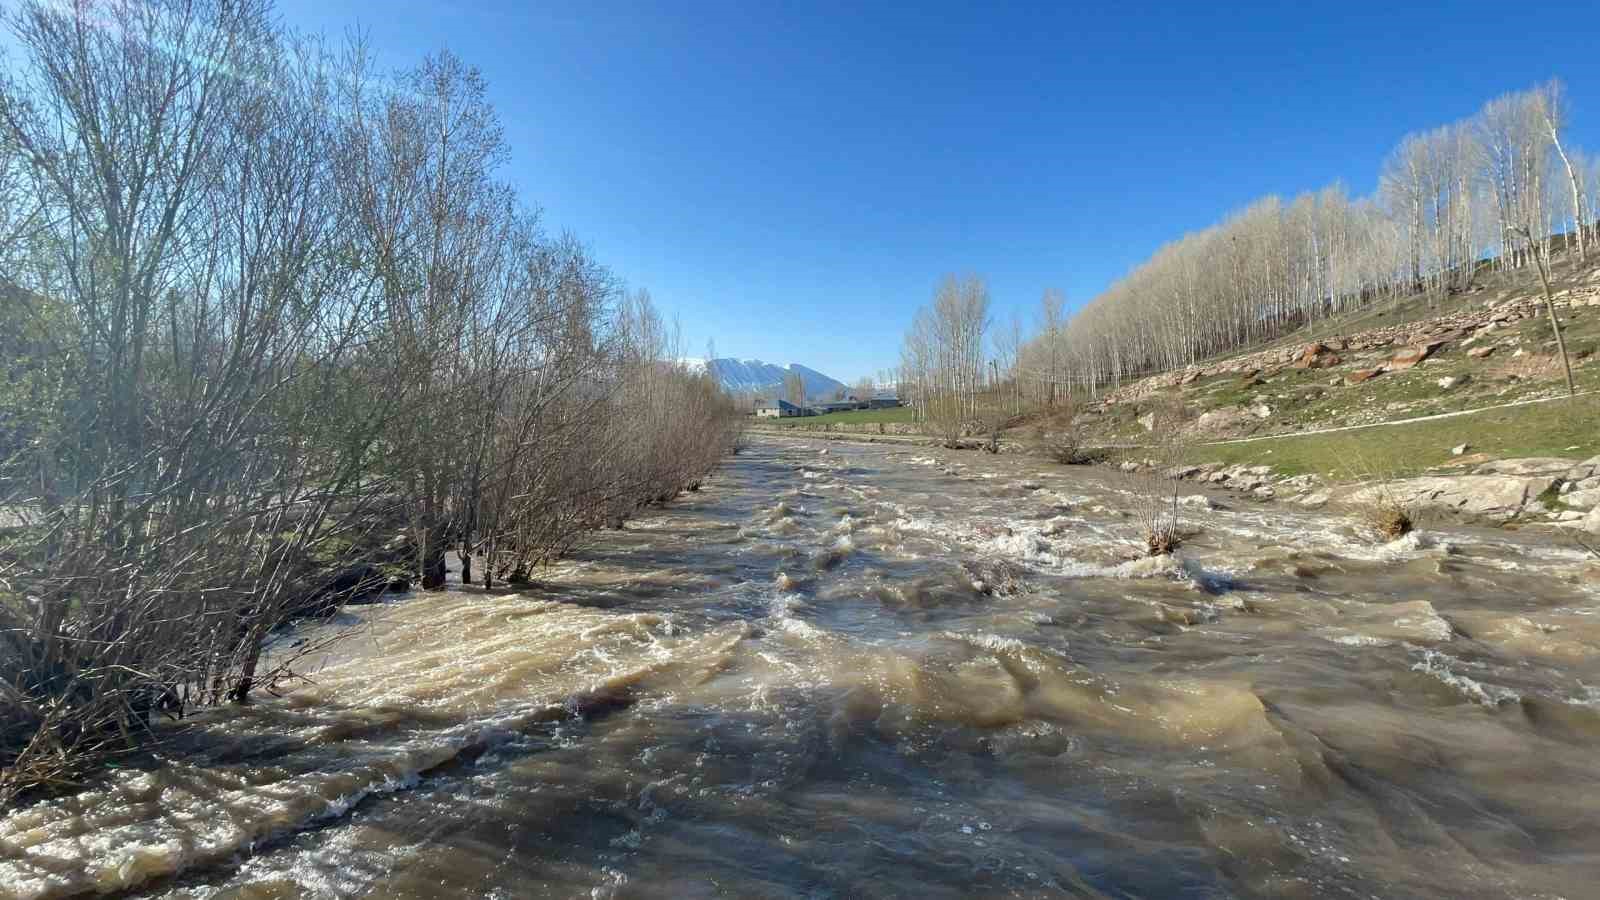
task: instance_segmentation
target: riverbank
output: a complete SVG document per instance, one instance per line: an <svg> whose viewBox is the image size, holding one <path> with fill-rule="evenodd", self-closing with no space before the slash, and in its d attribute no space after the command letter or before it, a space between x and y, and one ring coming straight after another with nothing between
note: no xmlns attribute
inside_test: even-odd
<svg viewBox="0 0 1600 900"><path fill-rule="evenodd" d="M1290 503L1311 509L1331 505L1349 510L1370 507L1379 494L1397 495L1415 518L1483 524L1546 527L1579 535L1600 535L1600 454L1586 460L1577 456L1498 457L1474 444L1457 445L1458 453L1431 445L1457 437L1451 432L1440 434L1427 422L1357 425L1352 432L1385 429L1380 447L1371 450L1373 436L1345 433L1333 438L1318 436L1319 446L1307 448L1308 436L1275 437L1252 441L1251 451L1241 453L1237 444L1224 442L1187 446L1183 452L1186 463L1169 467L1174 478L1204 485L1250 503ZM939 448L943 441L925 436L882 436L846 432L806 433L810 440ZM1117 470L1134 471L1146 467L1139 446L1086 449L1085 456ZM1033 444L1010 437L999 442L1001 453L1035 458L1039 472L1060 468ZM1471 433L1492 448L1501 429L1525 443L1530 438L1512 426L1477 428ZM1565 417L1569 407L1554 404L1548 411L1567 427L1586 429L1584 422ZM1338 467L1323 476L1307 460L1338 460ZM1555 429L1534 436L1541 446L1562 435ZM983 441L968 438L958 450L981 450ZM1582 449L1583 442L1562 449Z"/></svg>

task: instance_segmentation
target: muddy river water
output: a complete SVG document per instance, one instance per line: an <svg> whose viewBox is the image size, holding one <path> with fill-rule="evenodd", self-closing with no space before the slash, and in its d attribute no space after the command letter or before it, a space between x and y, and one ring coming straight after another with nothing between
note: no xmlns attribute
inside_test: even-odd
<svg viewBox="0 0 1600 900"><path fill-rule="evenodd" d="M1600 579L1580 551L1550 538L1498 531L1434 530L1383 545L1340 516L1226 500L1224 510L1184 505L1191 536L1175 560L1127 561L1139 533L1119 474L984 454L769 438L756 441L699 491L599 539L523 593L488 595L460 588L353 611L341 621L356 630L284 697L169 725L169 765L120 770L100 789L0 818L0 898L96 893L187 898L398 897L1340 897L1593 897L1600 891Z"/></svg>

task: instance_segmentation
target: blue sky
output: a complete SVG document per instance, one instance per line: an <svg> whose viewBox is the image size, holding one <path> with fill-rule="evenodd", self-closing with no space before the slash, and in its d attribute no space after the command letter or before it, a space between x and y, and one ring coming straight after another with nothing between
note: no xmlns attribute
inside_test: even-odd
<svg viewBox="0 0 1600 900"><path fill-rule="evenodd" d="M505 175L543 212L547 230L575 232L630 286L647 287L663 310L679 319L692 356L713 339L719 355L805 364L846 381L896 364L901 333L944 272L977 272L989 278L999 322L1017 310L1030 322L1043 289L1059 286L1077 306L1168 241L1271 192L1287 195L1342 180L1354 196L1372 192L1381 160L1404 134L1467 116L1493 96L1556 76L1566 80L1574 111L1573 143L1600 149L1600 10L1580 4L1535 15L1519 4L1306 4L1040 5L711 3L415 3L368 0L279 0L289 25L336 35L353 25L367 30L382 62L398 69L445 46L484 72L513 150Z"/></svg>

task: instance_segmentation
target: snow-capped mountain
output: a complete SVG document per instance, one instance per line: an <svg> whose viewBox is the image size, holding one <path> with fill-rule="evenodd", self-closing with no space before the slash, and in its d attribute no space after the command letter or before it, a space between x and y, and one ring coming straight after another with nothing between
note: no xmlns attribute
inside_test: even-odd
<svg viewBox="0 0 1600 900"><path fill-rule="evenodd" d="M755 359L741 360L730 358L719 358L710 360L698 359L684 360L690 367L708 370L729 393L749 392L781 395L785 376L791 371L799 374L804 384L808 399L830 399L836 391L847 388L843 383L807 367L793 363L785 367Z"/></svg>

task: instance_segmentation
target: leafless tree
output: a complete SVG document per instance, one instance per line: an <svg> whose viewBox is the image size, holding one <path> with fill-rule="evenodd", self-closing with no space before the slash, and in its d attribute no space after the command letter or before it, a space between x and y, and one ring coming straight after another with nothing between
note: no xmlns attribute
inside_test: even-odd
<svg viewBox="0 0 1600 900"><path fill-rule="evenodd" d="M1576 241L1580 259L1586 261L1587 249L1583 218L1584 202L1583 180L1577 167L1564 148L1560 134L1565 128L1567 113L1564 85L1558 80L1553 80L1532 91L1532 103L1543 126L1545 135L1558 156L1568 177L1571 196L1571 209L1574 225L1573 236Z"/></svg>
<svg viewBox="0 0 1600 900"><path fill-rule="evenodd" d="M480 75L445 53L394 80L376 77L359 42L336 54L281 30L265 0L85 0L67 5L29 0L4 14L18 52L5 61L0 86L0 369L0 668L0 801L27 784L72 778L76 765L132 743L151 711L245 699L282 676L291 658L263 652L276 627L420 575L425 587L443 586L445 549L458 552L466 580L481 557L485 584L557 557L595 530L697 485L739 438L736 408L707 375L688 371L645 294L622 298L614 280L574 238L549 239L494 171L507 152Z"/></svg>
<svg viewBox="0 0 1600 900"><path fill-rule="evenodd" d="M946 275L936 291L932 305L919 310L902 346L902 369L913 382L924 426L953 446L976 418L985 377L984 341L990 321L988 287L979 276L956 277Z"/></svg>
<svg viewBox="0 0 1600 900"><path fill-rule="evenodd" d="M1562 137L1568 115L1560 84L1495 97L1468 120L1405 136L1383 166L1376 198L1352 199L1337 185L1286 200L1273 196L1253 202L1216 225L1174 240L1062 322L1047 295L1038 329L1019 351L1021 375L1046 406L1061 390L1083 388L1089 395L1127 379L1191 365L1202 359L1279 338L1326 317L1424 292L1429 304L1470 287L1485 258L1510 270L1540 261L1549 276L1551 236L1564 218L1574 222L1568 245L1583 257L1596 221L1590 164ZM1534 239L1519 237L1524 227Z"/></svg>
<svg viewBox="0 0 1600 900"><path fill-rule="evenodd" d="M1565 341L1555 306L1550 281L1548 263L1545 255L1530 248L1541 285L1546 309L1554 337L1563 366L1569 396L1575 396L1577 392ZM1520 236L1526 245L1532 248L1537 242L1535 235L1526 225L1513 226L1514 233Z"/></svg>

